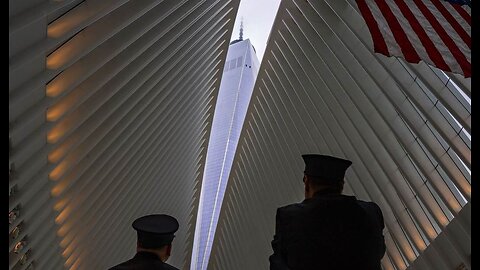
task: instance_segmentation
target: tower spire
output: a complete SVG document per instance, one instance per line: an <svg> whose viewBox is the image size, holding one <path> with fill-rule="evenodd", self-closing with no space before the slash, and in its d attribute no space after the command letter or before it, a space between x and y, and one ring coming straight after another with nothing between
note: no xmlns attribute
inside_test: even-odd
<svg viewBox="0 0 480 270"><path fill-rule="evenodd" d="M243 40L243 15L241 18L240 31L239 36L239 40Z"/></svg>

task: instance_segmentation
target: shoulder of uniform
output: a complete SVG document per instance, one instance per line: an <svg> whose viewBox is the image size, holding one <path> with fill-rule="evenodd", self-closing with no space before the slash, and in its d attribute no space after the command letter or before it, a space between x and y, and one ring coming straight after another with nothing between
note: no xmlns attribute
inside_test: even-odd
<svg viewBox="0 0 480 270"><path fill-rule="evenodd" d="M383 214L381 209L378 204L374 203L376 202L367 201L357 200L358 203L362 208L378 217L381 221L382 224L383 222Z"/></svg>
<svg viewBox="0 0 480 270"><path fill-rule="evenodd" d="M380 207L374 202L369 201L357 200L358 203L363 206L370 208L372 208L380 210Z"/></svg>
<svg viewBox="0 0 480 270"><path fill-rule="evenodd" d="M179 270L179 269L168 264L164 263L164 269L167 270Z"/></svg>
<svg viewBox="0 0 480 270"><path fill-rule="evenodd" d="M288 205L278 208L277 212L280 213L286 213L298 210L298 209L302 208L302 207L301 203L296 203Z"/></svg>

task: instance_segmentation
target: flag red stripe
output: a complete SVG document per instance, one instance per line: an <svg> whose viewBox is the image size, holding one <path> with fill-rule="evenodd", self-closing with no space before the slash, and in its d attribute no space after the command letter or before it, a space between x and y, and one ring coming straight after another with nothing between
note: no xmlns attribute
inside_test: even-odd
<svg viewBox="0 0 480 270"><path fill-rule="evenodd" d="M357 0L357 4L366 22L370 32L372 36L374 47L374 52L380 53L386 55L386 56L390 56L387 45L386 44L382 34L379 29L378 25L365 1L367 0Z"/></svg>
<svg viewBox="0 0 480 270"><path fill-rule="evenodd" d="M430 23L439 36L455 58L463 72L465 77L471 77L471 66L463 53L459 49L443 28L430 11L423 3L421 0L413 0L420 10L425 17Z"/></svg>
<svg viewBox="0 0 480 270"><path fill-rule="evenodd" d="M417 63L421 60L417 53L400 24L388 5L386 4L385 0L375 0L376 3L386 20L392 32L397 43L400 47L403 54L406 60L410 62Z"/></svg>
<svg viewBox="0 0 480 270"><path fill-rule="evenodd" d="M464 19L471 27L471 17L468 13L468 12L463 9L460 5L456 4L451 4Z"/></svg>
<svg viewBox="0 0 480 270"><path fill-rule="evenodd" d="M443 70L447 71L451 71L450 68L444 60L441 54L435 46L434 44L420 24L404 0L394 0L404 16L408 21L412 28L415 32L419 38L427 53L429 57L434 63L437 67Z"/></svg>
<svg viewBox="0 0 480 270"><path fill-rule="evenodd" d="M454 29L459 35L471 50L471 38L458 22L450 13L439 1L440 0L432 0L433 3L436 7L438 9L448 22Z"/></svg>

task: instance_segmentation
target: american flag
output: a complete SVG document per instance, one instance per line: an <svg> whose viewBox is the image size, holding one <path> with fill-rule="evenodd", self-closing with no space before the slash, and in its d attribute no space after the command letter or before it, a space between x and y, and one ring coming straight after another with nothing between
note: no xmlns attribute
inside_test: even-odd
<svg viewBox="0 0 480 270"><path fill-rule="evenodd" d="M389 56L403 57L408 62L417 63L421 60L442 70L455 73L462 74L466 77L471 77L471 2L466 0L356 0L359 9L366 22L373 39L374 51Z"/></svg>

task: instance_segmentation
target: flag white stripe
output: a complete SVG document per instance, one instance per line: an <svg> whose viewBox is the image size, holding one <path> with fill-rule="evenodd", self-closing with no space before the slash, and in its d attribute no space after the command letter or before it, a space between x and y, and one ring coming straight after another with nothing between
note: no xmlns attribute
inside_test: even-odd
<svg viewBox="0 0 480 270"><path fill-rule="evenodd" d="M468 5L464 5L460 7L463 8L471 17L471 9Z"/></svg>
<svg viewBox="0 0 480 270"><path fill-rule="evenodd" d="M416 4L411 1L405 1L405 2L419 22L422 28L424 29L428 36L442 56L445 61L452 71L459 72L463 75L463 72L459 65L455 59L455 58L448 48L444 43L429 21L425 17ZM424 61L430 64L434 65L435 64ZM453 59L453 64L452 62Z"/></svg>
<svg viewBox="0 0 480 270"><path fill-rule="evenodd" d="M451 3L444 1L440 1L440 2L448 11L457 22L462 26L463 30L465 30L471 37L471 27L468 23L452 5ZM466 10L465 6L462 6L462 10ZM469 9L468 6L467 9Z"/></svg>
<svg viewBox="0 0 480 270"><path fill-rule="evenodd" d="M404 58L404 56L391 31L388 24L386 19L383 15L379 8L374 1L366 1L366 3L369 8L379 27L379 29L383 37L388 48L389 52L391 56L398 56Z"/></svg>
<svg viewBox="0 0 480 270"><path fill-rule="evenodd" d="M397 4L393 1L385 1L395 15L407 37L421 59L428 63L433 64L433 62L430 58L426 50L417 34L412 27L405 16L403 14Z"/></svg>
<svg viewBox="0 0 480 270"><path fill-rule="evenodd" d="M460 36L453 27L441 13L431 1L424 1L424 3L429 9L443 28L444 28L447 33L452 39L456 45L465 56L470 63L471 61L471 55L470 50L466 44Z"/></svg>
<svg viewBox="0 0 480 270"><path fill-rule="evenodd" d="M441 1L444 6L446 7L449 12L459 23L465 31L471 35L471 27L468 23L458 12L451 4L447 2Z"/></svg>

